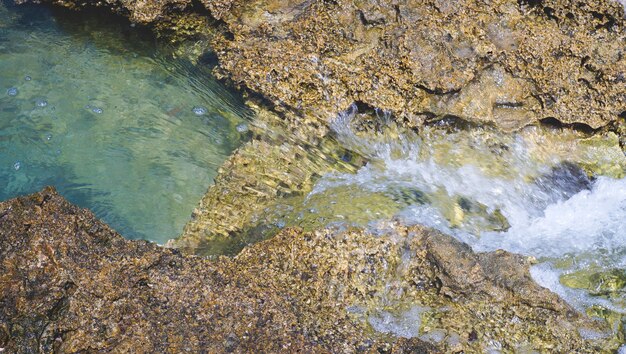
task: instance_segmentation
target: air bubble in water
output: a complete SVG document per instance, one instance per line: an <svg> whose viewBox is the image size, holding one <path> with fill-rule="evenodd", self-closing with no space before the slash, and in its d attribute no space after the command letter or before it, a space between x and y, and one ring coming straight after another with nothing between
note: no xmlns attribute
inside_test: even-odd
<svg viewBox="0 0 626 354"><path fill-rule="evenodd" d="M20 169L21 167L21 163L22 162L18 161L14 163L13 167L16 171Z"/></svg>
<svg viewBox="0 0 626 354"><path fill-rule="evenodd" d="M7 90L7 95L10 96L17 96L19 92L19 91L16 87L12 87Z"/></svg>
<svg viewBox="0 0 626 354"><path fill-rule="evenodd" d="M193 113L199 116L205 115L207 113L207 109L205 107L197 106L195 107L192 108Z"/></svg>
<svg viewBox="0 0 626 354"><path fill-rule="evenodd" d="M96 114L101 114L103 113L103 109L97 107L93 107L92 109L91 107L91 111Z"/></svg>
<svg viewBox="0 0 626 354"><path fill-rule="evenodd" d="M37 107L42 107L42 108L47 106L48 104L49 103L45 100L43 99L38 99L37 101L36 99L36 103L35 101Z"/></svg>
<svg viewBox="0 0 626 354"><path fill-rule="evenodd" d="M244 123L242 123L236 126L236 128L237 132L242 133L244 133L248 131L248 125Z"/></svg>

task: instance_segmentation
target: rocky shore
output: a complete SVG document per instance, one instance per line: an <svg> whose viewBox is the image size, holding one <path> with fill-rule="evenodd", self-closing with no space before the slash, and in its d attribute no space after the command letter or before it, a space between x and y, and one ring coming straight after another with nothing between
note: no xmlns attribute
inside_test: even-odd
<svg viewBox="0 0 626 354"><path fill-rule="evenodd" d="M7 352L79 352L83 351L146 352L358 352L481 352L489 349L592 352L607 347L606 338L585 341L579 333L600 333L608 329L602 323L583 317L552 293L536 285L528 275L529 260L503 251L474 254L467 246L446 235L421 227L406 228L394 225L390 237L375 237L358 230L336 233L329 229L308 233L288 229L270 240L251 246L234 258L223 257L213 261L162 248L147 242L126 240L98 220L88 210L76 208L49 187L42 192L0 203L0 272L0 347ZM414 314L421 313L422 339L416 337L421 321Z"/></svg>
<svg viewBox="0 0 626 354"><path fill-rule="evenodd" d="M100 6L129 17L132 22L153 26L171 36L207 38L219 60L217 72L235 84L262 96L278 110L291 110L302 116L312 116L327 119L356 101L368 107L391 110L397 118L418 124L438 116L453 115L482 123L492 123L504 129L513 129L547 118L553 118L565 124L584 124L592 128L599 128L617 120L626 110L626 95L624 91L626 59L623 53L626 41L623 5L613 0L583 2L566 0L518 1L507 0L419 1L236 1L201 1L201 6L189 0L129 1L95 1L51 0L47 2L72 8Z"/></svg>
<svg viewBox="0 0 626 354"><path fill-rule="evenodd" d="M306 194L320 175L333 171L355 171L366 158L347 155L329 133L328 122L354 104L365 122L381 110L399 125L411 129L449 119L493 127L507 133L529 125L548 124L585 135L579 140L593 141L594 154L621 157L626 143L626 35L624 9L617 1L479 1L268 1L210 0L104 1L39 0L77 10L99 6L149 27L196 59L199 54L217 57L216 75L240 90L257 116L251 124L252 139L231 156L193 215L183 234L166 248L140 241L125 240L89 213L69 204L52 189L0 204L0 347L9 352L147 351L268 352L483 352L487 351L592 352L616 350L624 338L605 322L584 316L530 278L528 270L532 260L502 251L478 254L452 237L421 227L408 228L390 221L389 234L379 238L359 229L340 231L325 229L308 232L288 228L270 239L245 248L235 258L219 257L210 260L188 254L228 254L217 246L252 228L251 215L280 199ZM625 170L619 157L614 164L589 167L619 175Z"/></svg>

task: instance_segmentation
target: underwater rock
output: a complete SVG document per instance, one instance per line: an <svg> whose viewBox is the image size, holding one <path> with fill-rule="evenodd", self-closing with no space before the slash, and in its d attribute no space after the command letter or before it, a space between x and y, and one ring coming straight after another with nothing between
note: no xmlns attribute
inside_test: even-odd
<svg viewBox="0 0 626 354"><path fill-rule="evenodd" d="M595 269L591 268L571 273L564 274L560 278L561 283L571 288L587 289L592 295L604 295L620 291L626 286L626 271L618 269L602 270Z"/></svg>
<svg viewBox="0 0 626 354"><path fill-rule="evenodd" d="M290 114L282 116L258 106L251 106L255 111L255 120L246 126L252 139L237 149L221 167L215 180L192 213L191 220L186 224L182 234L178 238L168 242L168 246L192 253L203 255L228 254L236 254L247 242L236 239L236 235L243 233L244 228L249 229L261 226L253 219L259 212L280 201L281 198L302 196L312 188L314 179L330 171L356 172L355 164L363 163L358 158L348 162L342 160L342 150L334 140L317 138L326 134L327 128L304 122L297 129L292 129L300 118ZM255 241L262 240L264 236L258 235Z"/></svg>
<svg viewBox="0 0 626 354"><path fill-rule="evenodd" d="M592 183L583 169L572 163L568 162L564 162L552 168L550 172L538 178L535 182L537 184L543 189L547 191L559 191L562 200L566 200L582 190L591 190Z"/></svg>
<svg viewBox="0 0 626 354"><path fill-rule="evenodd" d="M337 234L327 230L306 233L290 228L276 237L245 249L235 258L220 258L214 261L190 256L146 242L126 240L95 218L91 212L71 205L49 187L38 193L0 203L0 268L1 274L0 347L9 352L106 350L159 352L166 351L312 351L351 352L367 350L373 351L414 352L485 351L496 343L503 351L524 348L562 352L575 350L594 351L601 342L583 339L576 328L601 333L608 329L576 312L554 294L534 283L528 274L529 260L503 251L476 254L467 246L450 237L426 228L393 226L390 236L373 236L357 229ZM366 317L401 312L416 306L420 308L402 317L421 316L420 334L435 331L440 341L430 344L416 338L400 339L370 327Z"/></svg>

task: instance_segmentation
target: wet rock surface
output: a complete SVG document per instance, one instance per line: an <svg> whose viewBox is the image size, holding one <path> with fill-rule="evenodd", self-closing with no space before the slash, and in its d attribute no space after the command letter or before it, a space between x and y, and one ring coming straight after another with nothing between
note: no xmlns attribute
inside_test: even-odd
<svg viewBox="0 0 626 354"><path fill-rule="evenodd" d="M314 180L324 174L333 171L356 172L355 162L342 159L346 151L335 141L327 137L319 138L327 132L327 127L302 124L298 130L290 130L296 123L287 119L297 120L296 116L282 117L261 107L255 106L255 119L250 125L251 140L235 152L222 167L217 178L194 211L191 218L178 238L170 241L169 246L200 255L235 254L249 242L237 238L244 229L257 224L253 219L255 213L284 198L301 196L312 188ZM356 164L363 163L358 158ZM263 239L260 234L258 240Z"/></svg>
<svg viewBox="0 0 626 354"><path fill-rule="evenodd" d="M361 350L404 352L464 351L484 351L496 345L505 350L528 348L564 352L575 350L594 351L598 343L581 338L577 329L600 331L607 329L577 313L551 292L536 285L528 274L529 260L504 252L474 254L469 248L448 236L421 227L407 228L396 226L389 236L375 237L358 230L336 233L329 230L307 233L289 229L274 238L247 248L235 258L221 258L214 261L182 254L149 243L125 240L87 211L71 205L49 188L36 194L0 203L0 264L1 270L0 347L9 352L55 351L68 352L108 350L129 351L259 351L319 351L350 352ZM421 333L439 333L426 338L440 338L431 345L417 338L401 339L374 331L369 325L383 307L388 313L403 314L407 305L418 303L423 308ZM440 310L430 316L429 309Z"/></svg>
<svg viewBox="0 0 626 354"><path fill-rule="evenodd" d="M331 133L319 138L296 137L289 130L289 126L273 113L257 109L257 120L250 125L253 136L251 141L236 151L224 165L219 176L200 202L183 232L177 239L170 241L169 246L200 255L234 254L246 244L264 239L278 232L282 224L303 227L309 230L324 226L340 214L346 223L358 221L358 225L365 226L368 221L389 217L400 211L401 207L415 202L419 195L393 196L355 190L338 190L310 195L320 178L327 174L356 173L367 163L373 163L366 144L381 139L405 141L412 130L393 125L382 131L368 126L382 124L381 118L367 112L354 114L352 127L358 134L361 144L341 144ZM515 159L514 146L523 140L527 150L524 158L530 161L540 161L550 167L544 176L537 176L537 183L547 190L561 190L565 199L590 186L589 176L606 175L616 178L623 178L626 168L626 158L620 146L618 136L612 132L585 133L543 126L530 126L512 135L503 135L497 130L477 127L455 128L442 126L422 128L413 139L425 141L420 154L431 157L438 164L452 166L473 165L492 176L511 180L530 171L511 168ZM491 146L488 152L480 150L481 141ZM316 137L317 132L309 130L308 137ZM409 204L402 204L401 198L409 197ZM554 164L558 160L566 161L564 165ZM450 211L459 211L458 207L449 207ZM362 198L355 198L361 192Z"/></svg>

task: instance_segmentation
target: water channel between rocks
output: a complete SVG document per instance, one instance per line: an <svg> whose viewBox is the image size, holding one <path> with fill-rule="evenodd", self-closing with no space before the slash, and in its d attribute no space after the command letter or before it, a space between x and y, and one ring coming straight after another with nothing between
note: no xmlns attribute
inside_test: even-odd
<svg viewBox="0 0 626 354"><path fill-rule="evenodd" d="M626 298L623 291L626 281L626 157L614 132L592 133L545 125L529 126L515 133L505 134L489 127L472 126L454 119L444 120L416 131L397 127L385 112L362 114L354 107L339 114L331 123L334 138L346 151L344 158L359 162L356 173L328 173L315 182L311 191L299 196L287 197L260 211L251 219L259 225L274 225L274 230L265 228L270 235L281 227L298 226L310 230L329 226L341 231L350 226L365 227L377 236L395 237L388 220L393 219L407 225L416 224L430 226L467 243L476 251L491 251L502 249L536 258L538 263L531 272L538 283L555 291L581 310L603 308L626 314ZM253 227L247 237L258 237L258 228Z"/></svg>
<svg viewBox="0 0 626 354"><path fill-rule="evenodd" d="M488 127L463 126L445 120L417 131L396 127L386 112L369 113L373 120L365 125L354 106L331 121L332 139L345 151L344 162L353 163L356 173L328 172L313 183L312 189L277 199L269 206L255 211L248 226L236 236L241 244L251 243L292 225L309 230L324 227L367 227L374 235L389 236L389 220L434 227L467 243L476 251L503 249L537 258L532 274L537 282L555 291L581 310L605 309L626 314L626 178L626 158L615 132L595 133L533 125L511 134L502 134ZM214 178L219 165L244 141L248 113L241 102L205 71L168 55L166 50L141 37L140 31L127 24L104 25L94 18L75 21L64 16L52 17L43 9L17 9L0 6L0 184L0 201L36 191L45 185L54 185L70 201L88 208L127 237L147 239L161 243L179 234L192 210ZM399 326L391 314L369 320L375 330L389 331ZM420 308L413 308L406 321L419 324ZM397 333L416 333L420 331L404 328Z"/></svg>
<svg viewBox="0 0 626 354"><path fill-rule="evenodd" d="M231 93L213 79L209 71L199 69L184 61L172 58L167 49L156 44L153 38L123 21L111 23L111 17L87 16L55 11L55 16L43 7L15 7L0 3L0 201L37 191L46 185L54 185L63 196L82 207L87 207L126 237L147 239L161 243L179 234L195 205L212 182L218 167L241 142L242 136L236 129L245 123L246 109Z"/></svg>

